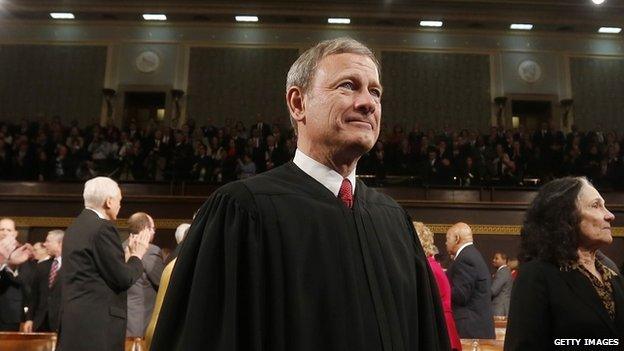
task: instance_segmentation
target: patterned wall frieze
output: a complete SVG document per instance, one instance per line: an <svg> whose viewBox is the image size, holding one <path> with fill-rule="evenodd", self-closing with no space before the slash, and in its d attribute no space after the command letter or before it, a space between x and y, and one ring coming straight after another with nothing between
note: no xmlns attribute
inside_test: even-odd
<svg viewBox="0 0 624 351"><path fill-rule="evenodd" d="M479 224L470 224L473 234L478 235L520 235L521 227L520 225L501 225ZM434 233L439 234L445 234L447 231L453 224L426 224ZM615 237L624 237L624 227L612 227L612 235Z"/></svg>
<svg viewBox="0 0 624 351"><path fill-rule="evenodd" d="M75 218L71 217L12 217L15 221L17 227L30 227L53 228L65 228L69 226ZM502 225L480 224L470 224L473 234L478 235L520 235L521 225ZM160 229L176 229L178 225L185 222L190 223L192 219L154 219L155 226ZM425 223L435 234L444 234L454 224ZM616 237L624 237L624 227L612 227L612 235ZM124 229L127 228L127 219L123 218L116 221L117 226Z"/></svg>
<svg viewBox="0 0 624 351"><path fill-rule="evenodd" d="M53 228L66 228L76 219L72 217L11 217L15 222L17 227L30 227ZM155 218L154 221L156 228L161 229L175 229L182 223L186 222L188 223L192 221L191 219L159 219ZM116 221L116 225L120 228L128 228L127 219L121 218Z"/></svg>

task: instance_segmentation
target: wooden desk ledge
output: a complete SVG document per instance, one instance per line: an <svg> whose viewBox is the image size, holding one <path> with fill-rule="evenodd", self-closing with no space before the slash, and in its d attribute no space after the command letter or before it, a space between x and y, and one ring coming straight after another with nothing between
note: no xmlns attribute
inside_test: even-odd
<svg viewBox="0 0 624 351"><path fill-rule="evenodd" d="M55 351L56 347L57 337L56 333L32 333L10 332L0 332L0 350L5 351Z"/></svg>
<svg viewBox="0 0 624 351"><path fill-rule="evenodd" d="M483 351L503 351L504 342L503 340L487 339L461 339L462 349L466 351L476 350Z"/></svg>
<svg viewBox="0 0 624 351"><path fill-rule="evenodd" d="M125 344L125 351L147 351L147 350L144 339L139 337L126 337Z"/></svg>

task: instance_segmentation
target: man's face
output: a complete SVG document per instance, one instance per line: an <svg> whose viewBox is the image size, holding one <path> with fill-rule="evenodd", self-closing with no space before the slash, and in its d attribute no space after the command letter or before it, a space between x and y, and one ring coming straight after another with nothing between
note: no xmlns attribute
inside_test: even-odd
<svg viewBox="0 0 624 351"><path fill-rule="evenodd" d="M361 154L369 151L375 143L379 134L381 114L381 85L379 81L379 76L375 63L368 57L355 54L345 53L327 56L319 62L314 78L305 95L304 104L305 118L304 123L306 132L300 136L309 139L310 144L323 148L330 154L334 150L347 150L356 151Z"/></svg>
<svg viewBox="0 0 624 351"><path fill-rule="evenodd" d="M148 229L150 233L150 243L153 239L155 234L155 225L153 220L150 216L149 218L149 225Z"/></svg>
<svg viewBox="0 0 624 351"><path fill-rule="evenodd" d="M449 254L454 255L456 254L456 246L459 241L459 239L457 235L456 234L449 231L449 232L446 233L446 241L445 243L447 251Z"/></svg>
<svg viewBox="0 0 624 351"><path fill-rule="evenodd" d="M38 242L33 245L33 255L36 260L40 260L45 258L49 255L47 250L43 245L43 244Z"/></svg>
<svg viewBox="0 0 624 351"><path fill-rule="evenodd" d="M15 228L15 224L13 220L7 219L2 219L4 220L0 220L0 240L6 237L7 236L11 236L16 239L18 233L16 229Z"/></svg>
<svg viewBox="0 0 624 351"><path fill-rule="evenodd" d="M122 197L120 189L118 187L116 195L112 197L107 199L107 206L105 209L105 211L110 220L116 220L118 214L120 210Z"/></svg>
<svg viewBox="0 0 624 351"><path fill-rule="evenodd" d="M46 240L43 244L49 255L56 257L60 256L60 255L62 251L62 241L57 239L59 238L58 237L54 235L47 235Z"/></svg>
<svg viewBox="0 0 624 351"><path fill-rule="evenodd" d="M506 264L506 262L503 258L500 253L496 253L493 258L492 261L492 265L496 268L498 268Z"/></svg>

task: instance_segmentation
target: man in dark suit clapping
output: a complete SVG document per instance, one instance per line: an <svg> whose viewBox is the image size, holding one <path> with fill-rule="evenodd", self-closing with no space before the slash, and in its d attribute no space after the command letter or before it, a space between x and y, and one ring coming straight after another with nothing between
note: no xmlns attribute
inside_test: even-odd
<svg viewBox="0 0 624 351"><path fill-rule="evenodd" d="M31 246L27 244L20 246L16 239L18 234L13 220L9 218L2 218L0 221L0 331L18 331L20 327L20 323L24 321L24 308L29 295L28 284L24 278L29 274L24 275L21 268L28 259L31 253Z"/></svg>
<svg viewBox="0 0 624 351"><path fill-rule="evenodd" d="M136 236L131 237L125 256L117 230L113 222L117 218L122 197L121 191L116 182L107 177L97 177L86 182L83 195L85 208L67 230L63 240L62 256L63 264L60 274L62 286L61 320L59 332L59 349L63 351L89 350L94 351L123 350L125 341L127 299L126 292L142 274L143 266L141 261L148 247L150 236L148 232L143 232Z"/></svg>
<svg viewBox="0 0 624 351"><path fill-rule="evenodd" d="M64 233L62 230L53 230L49 232L43 245L51 257L37 264L32 285L32 297L29 302L27 316L27 320L24 325L23 332L58 332L59 318L61 298L61 288L59 282L59 274L62 263L62 244Z"/></svg>

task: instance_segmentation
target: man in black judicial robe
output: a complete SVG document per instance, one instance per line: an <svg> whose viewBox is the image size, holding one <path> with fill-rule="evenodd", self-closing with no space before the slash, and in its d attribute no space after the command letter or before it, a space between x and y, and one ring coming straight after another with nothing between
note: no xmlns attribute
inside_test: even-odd
<svg viewBox="0 0 624 351"><path fill-rule="evenodd" d="M381 112L378 62L368 48L351 39L342 38L320 43L302 55L292 66L288 76L287 102L298 133L298 148L293 161L257 176L228 184L217 190L200 209L182 245L157 323L151 350L284 350L417 350L430 351L450 349L441 305L433 277L408 215L394 200L367 187L360 181L355 182L355 165L360 156L373 146L379 134Z"/></svg>

